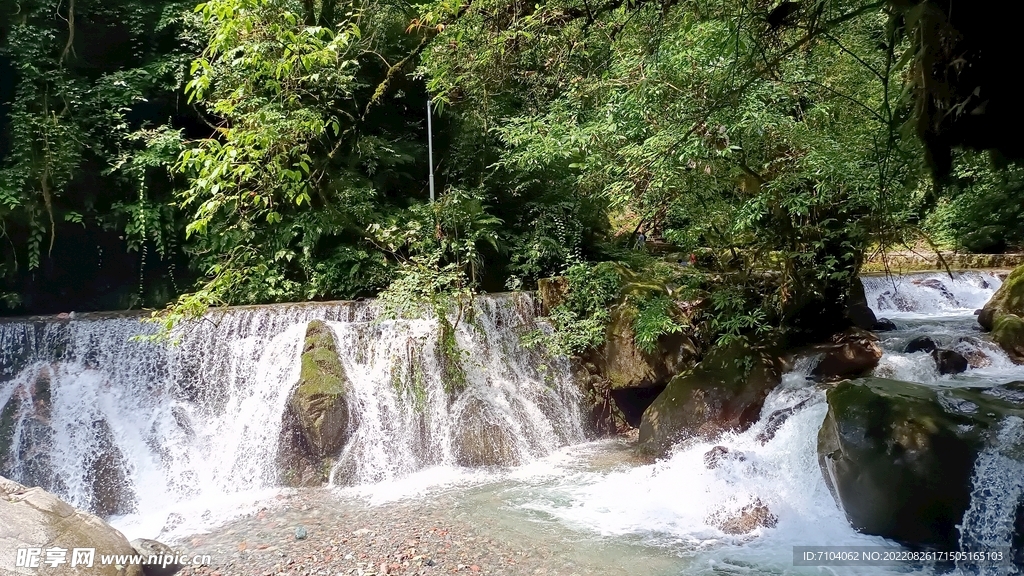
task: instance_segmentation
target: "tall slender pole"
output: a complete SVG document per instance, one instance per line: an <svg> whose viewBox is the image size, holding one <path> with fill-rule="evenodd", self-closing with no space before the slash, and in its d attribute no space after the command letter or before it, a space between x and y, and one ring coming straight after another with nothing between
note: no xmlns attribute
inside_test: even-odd
<svg viewBox="0 0 1024 576"><path fill-rule="evenodd" d="M431 108L431 101L428 97L427 102L427 116L428 138L428 160L430 165L429 178L430 201L432 204L435 200L434 170L432 141L432 131Z"/></svg>

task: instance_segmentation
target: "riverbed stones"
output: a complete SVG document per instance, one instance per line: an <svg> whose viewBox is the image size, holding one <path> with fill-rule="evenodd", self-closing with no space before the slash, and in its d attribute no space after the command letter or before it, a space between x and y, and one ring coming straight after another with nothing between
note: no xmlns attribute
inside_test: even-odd
<svg viewBox="0 0 1024 576"><path fill-rule="evenodd" d="M853 526L860 531L889 538L910 546L952 550L958 548L958 527L971 500L971 479L976 458L1005 417L1024 413L1020 407L987 390L949 388L945 389L898 381L871 378L841 382L827 393L828 411L819 431L818 442L819 463L827 485Z"/></svg>
<svg viewBox="0 0 1024 576"><path fill-rule="evenodd" d="M933 359L935 359L937 368L940 374L958 374L966 371L969 367L969 363L966 357L956 351L947 349L938 349L932 352Z"/></svg>
<svg viewBox="0 0 1024 576"><path fill-rule="evenodd" d="M38 567L16 567L14 562L19 548L66 549L68 562L55 568L45 567L45 573L60 576L143 576L140 565L119 566L115 564L100 564L99 555L134 555L135 551L123 535L96 516L74 508L41 488L29 488L0 476L0 547L0 558L6 574L36 576L44 571L41 557ZM75 548L95 548L95 560L91 568L79 566L70 568L70 555Z"/></svg>
<svg viewBox="0 0 1024 576"><path fill-rule="evenodd" d="M814 347L815 352L821 353L820 361L812 370L811 375L815 378L821 380L831 380L861 376L868 373L877 366L882 356L882 350L878 343L878 337L870 332L854 327L833 336L829 344Z"/></svg>
<svg viewBox="0 0 1024 576"><path fill-rule="evenodd" d="M179 563L168 562L169 559L180 555L171 547L161 542L150 539L136 539L131 541L131 545L136 552L143 560L142 569L145 576L172 576L181 570L184 566Z"/></svg>
<svg viewBox="0 0 1024 576"><path fill-rule="evenodd" d="M767 394L781 381L781 363L778 358L764 349L752 347L743 340L737 340L726 346L713 348L694 369L671 380L665 390L644 413L639 431L638 446L642 453L653 456L663 456L675 442L692 438L713 439L725 432L745 430L757 420Z"/></svg>

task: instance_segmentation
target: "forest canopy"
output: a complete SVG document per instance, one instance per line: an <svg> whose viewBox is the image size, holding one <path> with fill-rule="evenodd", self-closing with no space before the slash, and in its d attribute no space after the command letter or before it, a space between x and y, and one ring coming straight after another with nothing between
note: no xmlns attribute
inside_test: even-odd
<svg viewBox="0 0 1024 576"><path fill-rule="evenodd" d="M16 0L0 7L0 295L7 314L170 306L177 314L216 305L384 296L397 306L446 294L535 288L539 278L560 275L600 284L608 264L706 291L718 313L717 333L740 333L777 325L796 326L842 305L866 255L879 250L935 248L988 252L1020 246L1021 178L1014 92L1005 78L1009 32L981 7L953 10L949 1L797 2L650 0L439 0L427 2L304 0ZM657 241L664 254L699 254L703 277L666 272L661 259L632 249L638 231ZM432 101L436 203L428 202L427 100Z"/></svg>

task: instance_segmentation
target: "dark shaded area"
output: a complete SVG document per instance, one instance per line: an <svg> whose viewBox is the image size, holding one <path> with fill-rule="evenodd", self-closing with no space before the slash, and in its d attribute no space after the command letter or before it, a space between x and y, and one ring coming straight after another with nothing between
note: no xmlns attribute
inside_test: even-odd
<svg viewBox="0 0 1024 576"><path fill-rule="evenodd" d="M1021 111L1018 70L1020 66L1018 23L1009 15L1006 4L991 1L954 5L953 0L931 0L917 3L904 0L893 0L892 4L902 11L908 32L916 33L921 47L916 63L919 75L916 97L917 128L926 148L928 160L938 178L943 179L951 172L954 148L962 146L979 150L991 150L999 161L1024 159L1024 140L1020 137L1024 126L1024 115Z"/></svg>
<svg viewBox="0 0 1024 576"><path fill-rule="evenodd" d="M610 394L628 424L636 429L640 426L644 412L666 388L667 384L657 384L652 386L643 388L622 388L610 390Z"/></svg>
<svg viewBox="0 0 1024 576"><path fill-rule="evenodd" d="M0 307L0 315L38 314L161 306L192 284L188 259L181 248L181 228L165 220L174 212L165 208L162 247L151 239L133 248L125 228L130 226L131 203L140 203L137 178L113 170L118 154L143 149L142 142L125 142L110 126L123 121L122 133L165 126L182 130L185 136L200 137L210 132L193 109L185 104L177 77L186 71L180 25L166 25L166 19L187 5L179 0L94 2L86 0L75 3L73 26L67 21L69 5L38 1L20 2L14 13L0 7L0 135L0 168L13 168L27 178L21 187L9 189L20 198L18 204L0 208L4 239L0 264L0 293L19 297ZM39 152L23 140L15 151L16 122L27 116L36 119L49 116L67 138L80 143L82 152L64 183L55 181L64 175L51 175L49 207L40 181L46 169ZM142 184L148 206L166 206L173 202L176 185L164 168L149 168ZM118 89L135 104L115 111L108 102L119 100ZM31 239L42 231L38 268L31 264L35 249Z"/></svg>

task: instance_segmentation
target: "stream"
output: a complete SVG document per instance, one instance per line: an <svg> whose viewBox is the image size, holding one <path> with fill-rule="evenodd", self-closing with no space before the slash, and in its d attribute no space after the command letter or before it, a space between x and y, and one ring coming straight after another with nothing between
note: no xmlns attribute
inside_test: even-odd
<svg viewBox="0 0 1024 576"><path fill-rule="evenodd" d="M373 511L405 507L470 525L492 540L545 551L552 562L582 574L932 574L931 568L793 566L794 546L899 546L891 541L855 532L827 488L818 463L816 435L827 410L824 390L809 380L811 362L799 363L767 398L759 421L747 431L708 442L683 442L665 459L648 464L636 460L628 439L586 440L580 396L567 362L521 346L523 333L548 329L535 316L535 305L527 295L500 295L479 299L474 322L458 326L457 341L466 354L467 390L455 403L444 402L434 323L425 320L376 322L372 304L318 304L235 309L178 335L181 345L171 348L130 337L153 329L133 318L88 318L59 323L29 319L0 322L0 434L6 424L12 445L0 462L0 473L21 482L41 484L81 508L111 507L110 522L129 536L182 542L197 534L212 534L290 494L324 500L324 509ZM1014 364L979 331L974 314L1001 284L997 273L975 272L863 278L868 302L878 316L894 321L898 330L879 334L884 354L875 376L942 386L991 386L1024 379L1024 367ZM332 470L335 486L323 489L285 489L274 485L273 452L307 322L324 319L335 333L359 409L358 427ZM996 449L979 456L974 473L975 493L961 528L962 542L1000 546L1013 536L1013 516L1024 494L1024 463ZM509 437L511 466L468 468L457 465L467 421ZM959 375L940 376L929 353L902 353L908 341L924 334L972 359L977 366ZM766 505L779 522L743 535L725 534L714 522L756 502ZM124 495L110 503L92 487L101 470L116 470L112 480L125 486ZM760 438L772 413L795 406L793 413L766 443ZM1007 422L1001 441L1014 448L1024 442L1020 423ZM721 445L735 455L709 470L704 454ZM398 384L414 377L425 384L417 400ZM288 520L296 525L314 522L297 510Z"/></svg>

